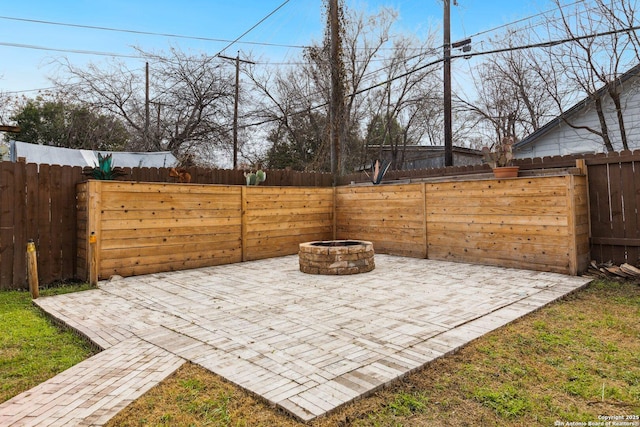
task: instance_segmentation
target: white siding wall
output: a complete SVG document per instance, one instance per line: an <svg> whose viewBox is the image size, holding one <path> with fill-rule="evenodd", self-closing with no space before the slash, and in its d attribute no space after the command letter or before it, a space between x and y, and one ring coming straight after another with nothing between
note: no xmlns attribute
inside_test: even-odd
<svg viewBox="0 0 640 427"><path fill-rule="evenodd" d="M583 129L575 129L561 121L561 123L531 143L514 152L515 158L526 158L564 155L580 153L597 153L606 151L601 137ZM625 82L622 89L623 93L621 99L628 142L631 150L640 149L640 79L636 78ZM622 147L615 107L610 97L606 94L603 104L610 136L615 150L620 151ZM570 123L576 126L586 126L600 131L600 125L594 105L590 106L569 118Z"/></svg>

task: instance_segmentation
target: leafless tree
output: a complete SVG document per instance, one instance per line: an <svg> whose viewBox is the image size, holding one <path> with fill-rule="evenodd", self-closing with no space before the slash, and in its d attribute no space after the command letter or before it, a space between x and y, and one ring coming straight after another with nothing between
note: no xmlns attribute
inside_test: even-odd
<svg viewBox="0 0 640 427"><path fill-rule="evenodd" d="M345 118L342 139L342 169L351 170L364 164L367 159L365 137L367 125L376 115L387 111L393 113L393 120L399 120L403 123L404 139L394 148L398 154L406 144L421 142L424 135L429 134L428 126L433 126L432 116L440 111L437 106L442 102L434 100L439 91L433 83L434 68L423 67L434 51L429 47L433 42L432 38L423 41L408 37L392 38L391 29L398 16L394 9L383 8L371 16L361 11L347 10L342 48L344 61L346 96L344 106ZM305 50L301 64L293 70L279 70L261 75L253 74L252 78L261 92L262 111L272 112L270 133L273 145L284 139L302 148L300 139L311 135L318 140L314 147L314 156L308 167L314 169L326 170L329 149L326 131L330 83L328 51L323 44L315 44ZM397 167L402 164L401 158L397 157Z"/></svg>
<svg viewBox="0 0 640 427"><path fill-rule="evenodd" d="M233 70L222 63L220 59L203 54L190 55L173 48L167 53L152 53L139 50L141 56L149 65L150 102L148 106L149 116L147 121L147 109L145 93L145 68L133 70L120 61L111 61L108 66L91 64L85 68L78 67L67 61L62 62L64 78L57 78L53 81L67 90L75 98L121 118L128 126L134 137L130 149L149 151L169 150L177 154L198 153L199 150L230 143L233 103Z"/></svg>
<svg viewBox="0 0 640 427"><path fill-rule="evenodd" d="M440 79L436 75L438 67L426 65L433 57L435 51L431 48L417 48L421 42L412 37L397 37L394 42L391 53L384 62L383 71L378 78L384 78L384 83L367 94L369 107L373 116L380 116L385 118L382 141L387 140L386 135L392 128L392 123L397 122L402 130L400 138L390 139L391 165L392 169L403 169L406 146L421 143L426 135L432 135L430 125L434 118L440 117L442 112L441 103ZM434 43L432 33L426 45L431 47ZM378 157L381 158L383 146L378 146Z"/></svg>
<svg viewBox="0 0 640 427"><path fill-rule="evenodd" d="M549 89L565 84L575 92L583 94L593 105L598 117L599 126L578 125L564 115L565 103L562 94L551 92L552 97L562 113L561 117L567 125L576 129L582 129L600 137L607 151L615 151L613 138L619 136L621 147L625 150L629 148L621 95L620 77L640 60L640 46L637 33L628 29L638 25L635 0L593 0L572 10L562 6L559 0L554 0L557 10L554 15L548 17L550 35L559 39L567 39L571 41L551 49L549 54L556 72L547 76ZM614 105L615 131L610 128L606 106L606 94ZM553 77L563 76L561 80L553 81Z"/></svg>
<svg viewBox="0 0 640 427"><path fill-rule="evenodd" d="M496 47L505 48L504 52L488 56L477 68L477 73L474 77L477 98L473 102L457 97L458 104L476 120L476 129L489 141L500 141L505 137L512 137L517 140L537 130L555 111L555 105L549 97L543 77L547 74L549 64L537 59L538 52L519 50L508 50L515 45L526 45L530 39L519 36L515 33L511 33L502 38L507 43L496 43Z"/></svg>

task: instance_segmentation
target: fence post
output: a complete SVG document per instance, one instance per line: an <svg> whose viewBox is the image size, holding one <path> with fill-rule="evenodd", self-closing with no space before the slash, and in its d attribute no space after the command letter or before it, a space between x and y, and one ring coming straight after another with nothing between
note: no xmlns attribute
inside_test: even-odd
<svg viewBox="0 0 640 427"><path fill-rule="evenodd" d="M90 285L96 287L98 280L98 273L97 250L97 238L94 231L92 231L89 238L89 281Z"/></svg>
<svg viewBox="0 0 640 427"><path fill-rule="evenodd" d="M587 175L587 168L586 161L583 157L582 159L576 159L576 166L579 170L581 175Z"/></svg>
<svg viewBox="0 0 640 427"><path fill-rule="evenodd" d="M37 257L35 245L34 241L30 239L27 244L27 269L29 286L31 295L33 299L37 299L39 296L39 283L37 265Z"/></svg>
<svg viewBox="0 0 640 427"><path fill-rule="evenodd" d="M241 199L241 261L243 262L247 261L247 211L248 207L247 202L247 185L241 187L241 193L240 191Z"/></svg>

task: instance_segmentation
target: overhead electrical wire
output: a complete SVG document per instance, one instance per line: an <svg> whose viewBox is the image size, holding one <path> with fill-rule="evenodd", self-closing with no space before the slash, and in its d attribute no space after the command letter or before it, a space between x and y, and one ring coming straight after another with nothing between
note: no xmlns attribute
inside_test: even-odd
<svg viewBox="0 0 640 427"><path fill-rule="evenodd" d="M511 47L471 53L468 52L461 55L451 55L450 59L459 59L461 58L468 59L472 57L515 51L538 48L552 47L566 43L599 37L607 36L640 30L640 26L632 26L632 27L596 33L543 42ZM444 58L440 58L430 62L414 69L393 77L386 80L356 91L346 95L345 98L350 98L363 93L388 84L394 81L408 76L416 72L420 71L444 61ZM253 127L281 120L281 118L275 118L241 126L243 128ZM291 115L297 115L321 108L329 104L326 102L307 109L292 113Z"/></svg>
<svg viewBox="0 0 640 427"><path fill-rule="evenodd" d="M242 38L253 30L269 18L288 3L291 0L286 0L254 25L228 44L215 55L213 56L218 56L224 52L227 49L238 42Z"/></svg>
<svg viewBox="0 0 640 427"><path fill-rule="evenodd" d="M306 46L268 43L263 42L245 41L222 39L199 36L195 36L167 33L136 30L86 25L31 19L4 16L0 16L0 19L50 25L96 30L144 35L157 36L182 39L228 43L239 43L253 45L275 47L298 48L303 48Z"/></svg>
<svg viewBox="0 0 640 427"><path fill-rule="evenodd" d="M305 48L306 46L287 45L253 42L244 42L240 40L287 4L291 0L286 0L254 25L234 40L226 40L203 37L164 33L151 32L95 26L72 24L48 21L0 16L0 19L5 19L53 25L58 25L108 31L171 37L219 42L224 41L229 43L214 56L217 56L233 45L238 43L297 48ZM630 28L553 41L549 41L521 46L504 48L472 53L468 52L462 55L452 55L451 58L467 58L510 51L534 48L549 47L572 41L578 41L582 39L614 34L622 32L635 31L640 27L632 27ZM12 43L0 42L2 46L42 50L48 51L107 56L140 59L144 56L84 50L51 48L40 46ZM443 61L443 59L438 59L408 72L348 95L353 96L368 91L429 67ZM491 32L553 12L553 10L549 10L496 27L473 34L470 38ZM579 1L560 6L564 8L584 2L584 0ZM278 119L272 119L265 122L244 126L249 127L274 121ZM388 67L384 67L374 72L366 73L372 76ZM41 89L32 89L18 92L36 91ZM421 55L415 55L406 59L410 60ZM317 109L327 104L322 104L311 109ZM279 63L279 65L287 65L287 63Z"/></svg>
<svg viewBox="0 0 640 427"><path fill-rule="evenodd" d="M247 44L263 46L294 48L304 49L310 47L305 45L292 45L245 41L239 40L250 32L275 13L291 0L287 0L275 9L244 33L234 40L221 39L198 36L194 36L159 32L155 32L99 26L85 25L33 19L4 16L0 16L0 19L51 25L107 31L187 39L229 43L214 56L216 56L234 44ZM5 42L0 42L0 45L10 47L39 50L54 52L69 53L100 56L105 56L136 59L144 58L144 55L138 55L87 50L49 47L25 44ZM553 10L550 10L533 15L502 25L470 35L468 38L472 38L520 23L553 12ZM293 62L270 63L267 62L258 64L281 65L300 65L300 63ZM586 0L580 0L561 6L561 8L572 6L585 1ZM443 45L437 48L442 49Z"/></svg>
<svg viewBox="0 0 640 427"><path fill-rule="evenodd" d="M528 21L534 18L547 15L557 10L558 9L552 9L545 11L516 20L490 29L481 31L471 35L467 38L473 38L485 34L497 31L498 30L512 26L522 22ZM578 0L574 2L560 6L561 9L578 4L579 3L584 3L585 0Z"/></svg>
<svg viewBox="0 0 640 427"><path fill-rule="evenodd" d="M26 49L30 49L47 51L54 52L69 53L91 55L101 56L118 57L126 58L139 59L143 57L140 55L135 55L123 54L108 52L104 52L88 50L67 49L46 47L34 45L4 42L0 42L0 46L12 47Z"/></svg>

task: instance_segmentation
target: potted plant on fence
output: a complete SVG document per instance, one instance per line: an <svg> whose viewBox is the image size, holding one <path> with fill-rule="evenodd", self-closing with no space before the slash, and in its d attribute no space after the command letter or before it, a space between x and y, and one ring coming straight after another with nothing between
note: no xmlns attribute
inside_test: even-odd
<svg viewBox="0 0 640 427"><path fill-rule="evenodd" d="M503 137L501 140L495 143L490 147L483 147L482 150L484 156L485 162L491 166L495 177L498 178L503 178L518 177L519 167L512 165L513 156L512 147L514 143L513 137Z"/></svg>

